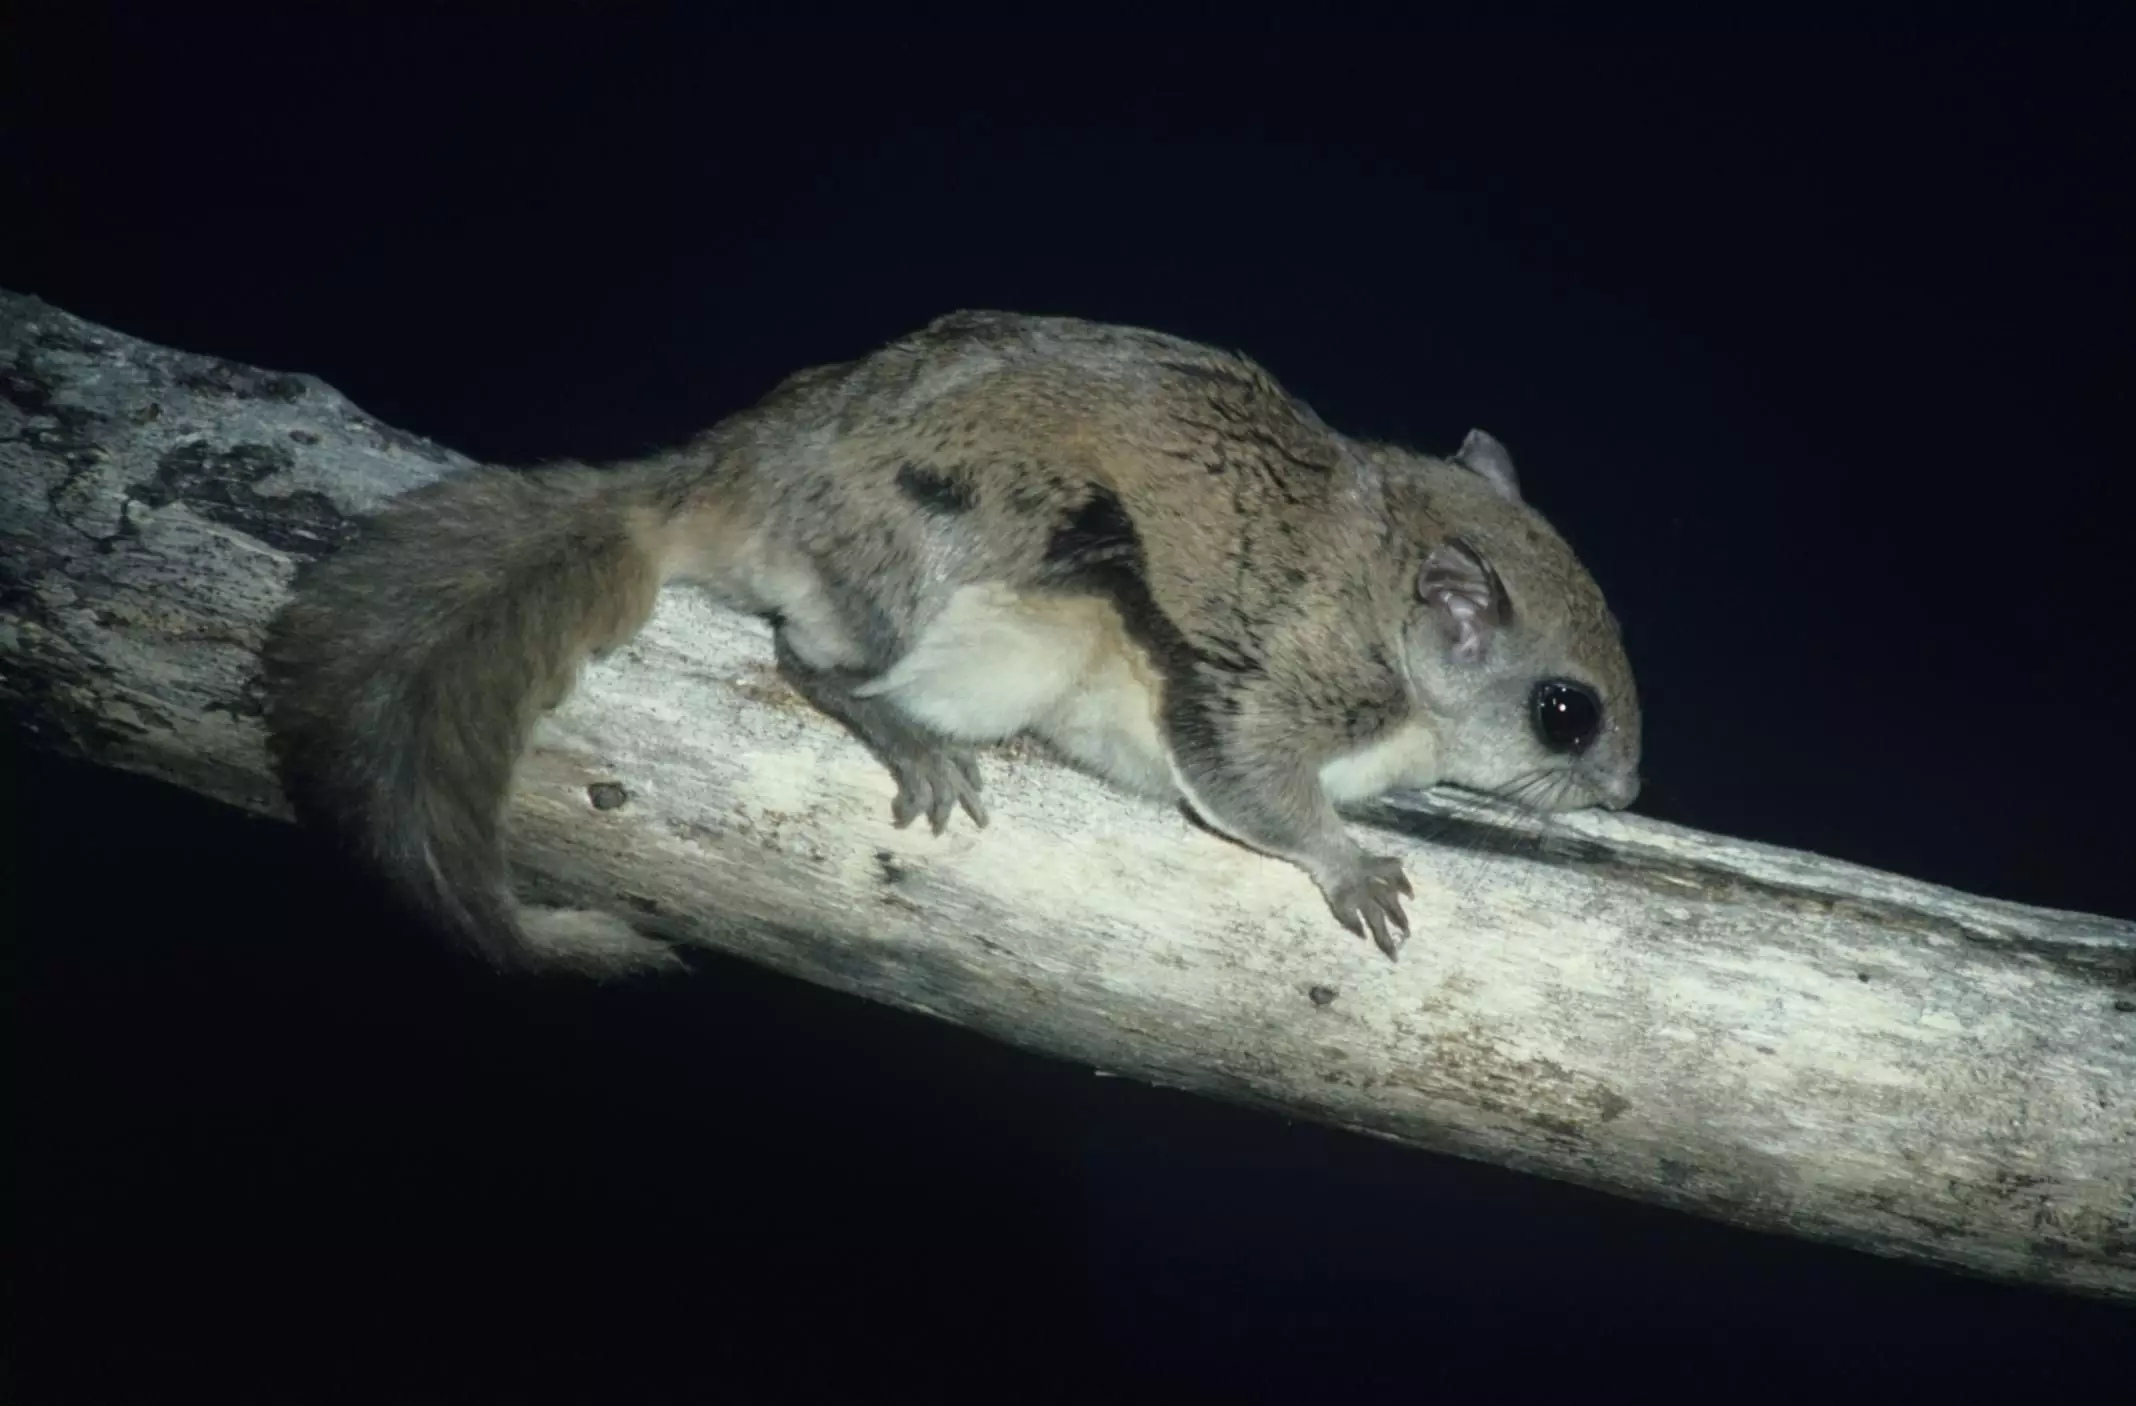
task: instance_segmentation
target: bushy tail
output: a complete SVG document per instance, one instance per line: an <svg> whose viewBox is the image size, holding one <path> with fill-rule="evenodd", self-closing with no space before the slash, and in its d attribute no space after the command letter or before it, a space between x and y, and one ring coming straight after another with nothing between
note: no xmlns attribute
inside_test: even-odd
<svg viewBox="0 0 2136 1406"><path fill-rule="evenodd" d="M605 914L522 910L511 894L501 832L505 803L519 758L539 717L566 696L585 657L634 635L649 614L667 569L649 530L661 520L648 473L561 468L524 472L485 468L452 475L397 498L349 546L300 575L294 599L273 621L263 651L269 731L290 800L302 820L350 841L402 895L502 970L567 967L604 973L674 962L667 947Z"/></svg>

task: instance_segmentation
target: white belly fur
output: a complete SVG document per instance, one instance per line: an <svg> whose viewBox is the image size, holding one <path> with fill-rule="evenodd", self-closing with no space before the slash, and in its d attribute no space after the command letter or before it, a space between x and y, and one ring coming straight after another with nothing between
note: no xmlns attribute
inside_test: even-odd
<svg viewBox="0 0 2136 1406"><path fill-rule="evenodd" d="M1425 788L1438 779L1438 750L1434 736L1420 723L1412 721L1404 724L1360 750L1329 761L1320 770L1320 781L1331 801L1339 805L1367 800L1393 788Z"/></svg>
<svg viewBox="0 0 2136 1406"><path fill-rule="evenodd" d="M856 693L887 699L913 720L945 737L973 744L997 743L1026 732L1036 735L1073 762L1131 791L1166 799L1180 795L1157 722L1159 676L1110 603L1097 599L1026 594L993 583L959 589L906 655ZM1433 735L1419 722L1409 722L1362 749L1329 761L1319 771L1324 792L1338 805L1363 801L1393 788L1426 787L1438 779L1438 749Z"/></svg>
<svg viewBox="0 0 2136 1406"><path fill-rule="evenodd" d="M1131 790L1158 796L1175 794L1156 721L1158 676L1110 603L1096 599L1024 594L997 584L960 588L907 653L887 671L855 692L888 699L911 719L946 737L976 744L1002 741L1026 731L1038 735L1071 761Z"/></svg>

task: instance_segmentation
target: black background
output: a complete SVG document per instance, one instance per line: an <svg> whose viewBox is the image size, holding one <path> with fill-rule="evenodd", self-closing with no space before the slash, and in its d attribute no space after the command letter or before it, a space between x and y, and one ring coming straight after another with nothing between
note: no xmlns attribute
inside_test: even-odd
<svg viewBox="0 0 2136 1406"><path fill-rule="evenodd" d="M1311 26L1205 12L1114 23L741 23L653 9L417 8L37 5L17 15L2 283L139 337L323 377L382 419L493 460L628 456L711 423L797 367L853 356L952 307L991 306L1124 320L1246 349L1341 427L1445 451L1480 424L1512 446L1530 495L1585 556L1625 623L1648 715L1645 812L2018 900L2133 917L2127 515L2136 121L2124 7L2067 8L2048 19L1625 21L1610 29L1527 21ZM1537 1385L1732 1392L1787 1380L2057 1390L2127 1374L2129 1313L1768 1237L1110 1080L716 959L693 980L613 992L499 990L381 924L298 836L168 789L12 750L15 1333L34 1400L108 1400L127 1383L316 1399L359 1382L459 1399L571 1382L621 1398L857 1373L874 1394L976 1373L1014 1400L1166 1387L1193 1395Z"/></svg>

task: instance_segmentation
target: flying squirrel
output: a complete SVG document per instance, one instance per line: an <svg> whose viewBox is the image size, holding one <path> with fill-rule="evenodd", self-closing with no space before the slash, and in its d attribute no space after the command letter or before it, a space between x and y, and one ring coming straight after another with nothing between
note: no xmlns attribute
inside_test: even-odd
<svg viewBox="0 0 2136 1406"><path fill-rule="evenodd" d="M855 735L894 775L896 825L924 816L940 834L957 808L986 825L975 747L1026 734L1123 790L1182 804L1211 829L1309 874L1340 923L1393 957L1408 934L1401 862L1361 848L1336 810L1388 790L1448 783L1546 810L1629 806L1639 790L1640 710L1618 627L1589 571L1523 498L1509 453L1479 430L1446 459L1340 435L1252 360L1166 334L1062 317L962 310L850 362L805 369L683 445L622 464L462 469L393 499L341 550L304 568L262 651L270 737L298 817L347 841L416 909L499 968L610 974L677 963L667 945L608 914L523 907L511 894L502 837L505 802L534 725L572 689L580 665L636 634L665 583L686 581L773 624L777 667L804 697Z"/></svg>

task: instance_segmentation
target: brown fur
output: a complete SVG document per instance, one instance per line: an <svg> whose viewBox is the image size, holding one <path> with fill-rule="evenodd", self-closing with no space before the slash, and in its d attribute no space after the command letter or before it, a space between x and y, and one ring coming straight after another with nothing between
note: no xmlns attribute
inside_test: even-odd
<svg viewBox="0 0 2136 1406"><path fill-rule="evenodd" d="M938 831L959 805L985 823L973 746L1029 731L1122 787L1184 800L1212 827L1310 872L1344 924L1395 950L1400 867L1358 849L1333 806L1389 786L1447 782L1518 792L1546 805L1626 804L1636 790L1639 716L1631 675L1600 592L1560 538L1521 500L1504 450L1478 434L1450 461L1341 437L1250 360L1152 332L1065 319L974 312L951 315L856 362L807 370L679 449L608 469L475 470L392 502L353 546L309 570L266 647L271 726L293 801L307 818L337 827L426 911L500 965L622 969L662 960L659 946L595 916L531 922L507 886L499 826L514 767L536 718L566 694L581 660L633 634L665 581L692 580L729 606L773 619L781 669L882 758L898 778L897 822L925 813ZM1572 679L1601 701L1605 726L1578 755L1549 753L1529 717L1535 680Z"/></svg>

